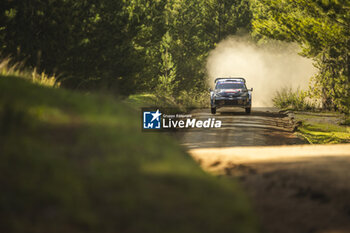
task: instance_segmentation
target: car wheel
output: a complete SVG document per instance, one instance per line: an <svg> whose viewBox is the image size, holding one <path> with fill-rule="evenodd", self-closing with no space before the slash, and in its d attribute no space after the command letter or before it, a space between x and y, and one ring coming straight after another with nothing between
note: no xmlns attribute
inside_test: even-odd
<svg viewBox="0 0 350 233"><path fill-rule="evenodd" d="M250 114L251 112L251 107L247 107L249 108L245 108L245 110L246 114Z"/></svg>
<svg viewBox="0 0 350 233"><path fill-rule="evenodd" d="M216 114L216 108L211 108L211 112L212 114Z"/></svg>

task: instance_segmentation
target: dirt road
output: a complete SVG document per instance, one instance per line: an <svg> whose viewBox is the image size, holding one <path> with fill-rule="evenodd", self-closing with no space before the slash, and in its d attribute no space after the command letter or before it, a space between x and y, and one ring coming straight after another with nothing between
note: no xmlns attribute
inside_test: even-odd
<svg viewBox="0 0 350 233"><path fill-rule="evenodd" d="M211 117L222 121L222 127L214 129L198 129L188 131L183 137L183 145L189 148L200 148L242 146L254 146L277 145L306 144L307 142L299 138L291 132L291 125L287 116L288 115L280 114L272 108L260 108L252 110L254 111L248 116L242 109L228 109L220 110L216 115L212 115L209 110L202 110L193 112L192 116L196 118L205 120Z"/></svg>
<svg viewBox="0 0 350 233"><path fill-rule="evenodd" d="M188 148L190 153L201 165L204 169L219 175L224 175L238 178L250 197L262 226L263 232L274 233L341 233L350 232L350 144L336 145L307 145L303 140L298 138L292 133L288 118L269 109L255 111L249 117L239 110L232 113L226 112L217 114L215 118L223 121L223 128L213 130L192 130L183 135L183 144ZM210 116L209 111L194 112L195 117L204 119Z"/></svg>

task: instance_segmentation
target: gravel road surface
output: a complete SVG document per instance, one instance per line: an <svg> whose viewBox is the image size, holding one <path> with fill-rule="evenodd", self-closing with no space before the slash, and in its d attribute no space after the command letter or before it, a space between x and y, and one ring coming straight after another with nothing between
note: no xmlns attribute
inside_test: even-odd
<svg viewBox="0 0 350 233"><path fill-rule="evenodd" d="M289 118L285 115L278 113L272 109L254 109L250 116L239 109L233 112L225 110L216 114L215 118L222 121L222 128L214 129L189 130L181 135L182 143L193 157L204 169L215 174L238 178L244 188L251 199L262 227L262 232L275 233L341 233L350 232L350 144L332 145L309 145L293 133ZM212 116L208 110L198 110L192 114L198 119L206 119Z"/></svg>

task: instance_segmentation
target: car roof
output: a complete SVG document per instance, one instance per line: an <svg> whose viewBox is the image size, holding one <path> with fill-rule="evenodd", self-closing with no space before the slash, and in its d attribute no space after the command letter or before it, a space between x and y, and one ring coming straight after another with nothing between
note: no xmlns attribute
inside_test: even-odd
<svg viewBox="0 0 350 233"><path fill-rule="evenodd" d="M236 82L240 82L244 83L246 82L244 78L216 78L214 82L215 83L219 82L217 81L222 82L233 82L231 81Z"/></svg>

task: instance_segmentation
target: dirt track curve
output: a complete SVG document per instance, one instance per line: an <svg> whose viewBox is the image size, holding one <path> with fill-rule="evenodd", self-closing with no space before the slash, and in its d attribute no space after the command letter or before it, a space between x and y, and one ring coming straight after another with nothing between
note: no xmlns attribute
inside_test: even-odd
<svg viewBox="0 0 350 233"><path fill-rule="evenodd" d="M288 118L284 115L279 114L271 109L253 109L252 115L246 115L243 111L238 109L233 112L224 111L215 115L215 119L222 120L222 128L217 129L190 130L181 136L183 145L187 147L189 152L204 169L219 175L224 175L237 178L250 197L262 226L263 232L272 233L341 233L350 232L350 144L334 145L309 145L294 134ZM207 109L192 113L194 118L205 119L212 116Z"/></svg>

